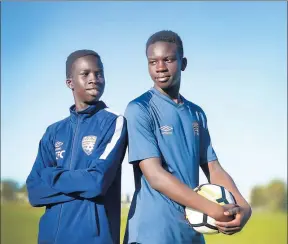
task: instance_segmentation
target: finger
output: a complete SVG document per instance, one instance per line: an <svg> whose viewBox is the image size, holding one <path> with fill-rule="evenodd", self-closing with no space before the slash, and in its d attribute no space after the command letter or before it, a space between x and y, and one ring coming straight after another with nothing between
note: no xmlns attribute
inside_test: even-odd
<svg viewBox="0 0 288 244"><path fill-rule="evenodd" d="M236 229L232 231L219 230L219 232L227 235L232 235L241 231L241 228L237 229Z"/></svg>
<svg viewBox="0 0 288 244"><path fill-rule="evenodd" d="M224 232L224 231L220 233L222 233L226 235L232 235L237 233L241 230L233 232Z"/></svg>
<svg viewBox="0 0 288 244"><path fill-rule="evenodd" d="M224 222L216 221L215 224L223 227L227 226L228 227L233 227L240 226L242 217L244 217L240 214L236 214L235 218L232 220L228 222Z"/></svg>
<svg viewBox="0 0 288 244"><path fill-rule="evenodd" d="M230 233L231 232L237 232L241 230L241 227L221 227L215 226L220 230L218 231Z"/></svg>
<svg viewBox="0 0 288 244"><path fill-rule="evenodd" d="M239 207L235 207L230 209L229 209L224 212L225 215L229 216L230 214L230 216L238 214L241 212L241 208Z"/></svg>
<svg viewBox="0 0 288 244"><path fill-rule="evenodd" d="M239 218L235 218L235 219L229 222L222 222L216 221L215 224L220 227L239 227L241 222L240 223L240 219Z"/></svg>

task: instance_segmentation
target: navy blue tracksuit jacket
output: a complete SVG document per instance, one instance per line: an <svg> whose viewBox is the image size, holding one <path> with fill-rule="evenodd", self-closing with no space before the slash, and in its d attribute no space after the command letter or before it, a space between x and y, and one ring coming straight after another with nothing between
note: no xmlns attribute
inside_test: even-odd
<svg viewBox="0 0 288 244"><path fill-rule="evenodd" d="M104 103L100 101L96 105L92 105L80 112L75 112L75 105L70 108L70 117L49 126L40 142L36 160L26 182L28 191L29 200L32 206L39 207L46 206L46 211L40 220L39 227L38 244L115 244L120 242L121 193L121 166L127 146L127 133L126 122L123 116L117 115L109 110Z"/></svg>

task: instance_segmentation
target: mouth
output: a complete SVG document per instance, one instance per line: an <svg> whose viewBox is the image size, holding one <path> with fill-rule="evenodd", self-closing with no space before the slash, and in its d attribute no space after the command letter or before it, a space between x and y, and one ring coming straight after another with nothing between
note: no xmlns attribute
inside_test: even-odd
<svg viewBox="0 0 288 244"><path fill-rule="evenodd" d="M167 82L170 78L172 76L158 76L157 78L156 76L156 81L159 82L163 83L161 82Z"/></svg>
<svg viewBox="0 0 288 244"><path fill-rule="evenodd" d="M88 91L92 91L97 90L95 91L99 90L98 91L102 90L102 87L100 86L97 86L89 88L85 89Z"/></svg>
<svg viewBox="0 0 288 244"><path fill-rule="evenodd" d="M102 93L102 88L100 87L92 87L94 88L90 88L86 89L86 92L92 96L93 96L93 97L98 95Z"/></svg>

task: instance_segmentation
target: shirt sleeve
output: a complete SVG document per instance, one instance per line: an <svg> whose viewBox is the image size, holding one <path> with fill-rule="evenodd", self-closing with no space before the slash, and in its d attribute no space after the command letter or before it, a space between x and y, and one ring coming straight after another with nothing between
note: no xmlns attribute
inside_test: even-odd
<svg viewBox="0 0 288 244"><path fill-rule="evenodd" d="M202 123L200 127L201 128L200 135L200 163L201 165L212 161L217 160L217 156L212 146L211 140L207 124L207 118L204 112L202 110L202 113L200 113L200 119Z"/></svg>
<svg viewBox="0 0 288 244"><path fill-rule="evenodd" d="M161 157L161 154L158 145L156 137L153 131L153 127L152 120L147 109L143 105L131 102L128 105L125 112L125 116L127 120L128 140L128 157L129 163L133 163L138 162L142 160L154 157Z"/></svg>

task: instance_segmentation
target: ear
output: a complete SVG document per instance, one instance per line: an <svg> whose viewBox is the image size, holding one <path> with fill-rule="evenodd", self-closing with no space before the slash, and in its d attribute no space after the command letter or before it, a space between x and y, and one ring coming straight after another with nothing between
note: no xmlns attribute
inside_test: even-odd
<svg viewBox="0 0 288 244"><path fill-rule="evenodd" d="M181 71L184 71L186 69L187 65L187 59L184 57L182 58Z"/></svg>
<svg viewBox="0 0 288 244"><path fill-rule="evenodd" d="M74 86L72 80L72 78L68 78L67 77L66 82L67 87L71 89L72 90L74 90Z"/></svg>

